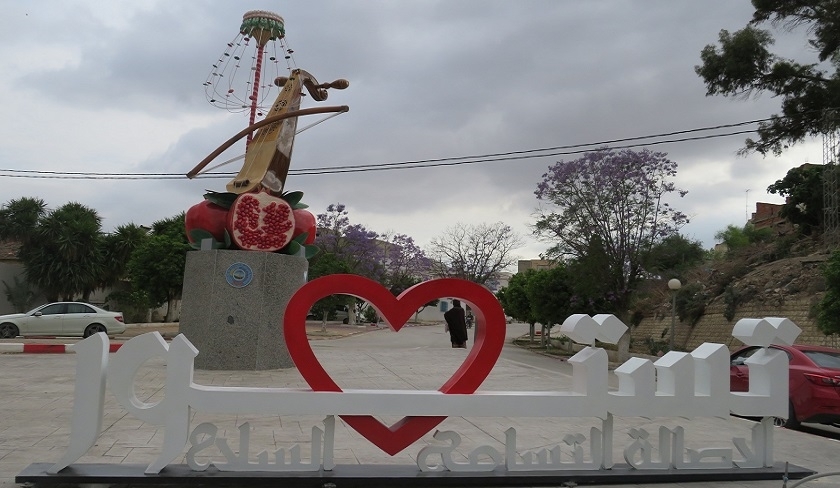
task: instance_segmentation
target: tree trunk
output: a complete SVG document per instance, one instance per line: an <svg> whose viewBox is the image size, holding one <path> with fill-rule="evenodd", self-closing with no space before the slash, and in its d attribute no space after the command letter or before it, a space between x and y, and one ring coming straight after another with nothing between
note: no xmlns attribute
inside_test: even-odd
<svg viewBox="0 0 840 488"><path fill-rule="evenodd" d="M167 300L167 310L164 318L164 322L172 322L172 317L174 306L173 307L174 298L170 297Z"/></svg>
<svg viewBox="0 0 840 488"><path fill-rule="evenodd" d="M631 336L629 328L622 336L619 340L617 346L617 356L618 362L622 363L626 361L631 357L629 352Z"/></svg>

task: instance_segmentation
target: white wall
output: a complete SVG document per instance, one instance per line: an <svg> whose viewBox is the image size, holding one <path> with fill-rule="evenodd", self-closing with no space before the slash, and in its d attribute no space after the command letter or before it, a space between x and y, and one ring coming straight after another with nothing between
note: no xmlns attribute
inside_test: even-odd
<svg viewBox="0 0 840 488"><path fill-rule="evenodd" d="M16 313L21 312L14 308L7 298L5 291L4 280L10 287L14 285L14 278L17 277L19 281L24 281L24 268L20 263L0 262L0 315ZM37 295L26 311L30 310L46 302L45 296Z"/></svg>

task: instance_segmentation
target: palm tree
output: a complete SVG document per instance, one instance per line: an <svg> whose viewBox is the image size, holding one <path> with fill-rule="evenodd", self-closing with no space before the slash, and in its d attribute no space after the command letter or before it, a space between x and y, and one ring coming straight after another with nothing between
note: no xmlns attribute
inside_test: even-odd
<svg viewBox="0 0 840 488"><path fill-rule="evenodd" d="M185 211L175 216L156 221L151 225L151 232L140 241L132 251L130 259L126 260L126 273L131 281L132 290L148 298L150 304L156 306L167 302L166 321L171 321L175 312L175 301L181 298L183 283L183 273L187 253L190 249L185 230Z"/></svg>
<svg viewBox="0 0 840 488"><path fill-rule="evenodd" d="M80 294L84 300L89 299L90 294L100 285L106 263L103 250L103 237L101 231L101 217L93 210L79 203L71 202L48 213L39 220L32 233L32 237L22 244L20 255L25 267L28 280L43 290L48 299L56 300L60 297L66 300L72 300Z"/></svg>
<svg viewBox="0 0 840 488"><path fill-rule="evenodd" d="M149 228L131 223L118 226L113 233L104 236L104 247L105 261L104 272L99 285L102 288L112 287L127 275L127 264L132 254L144 241L149 235Z"/></svg>
<svg viewBox="0 0 840 488"><path fill-rule="evenodd" d="M46 205L43 199L27 197L10 200L0 211L0 239L10 239L22 242L26 241L31 238L38 221L42 218L46 211Z"/></svg>
<svg viewBox="0 0 840 488"><path fill-rule="evenodd" d="M179 213L181 214L156 221L152 224L151 233L156 236L166 236L183 241L183 243L188 244L189 242L186 235L185 226L185 212Z"/></svg>

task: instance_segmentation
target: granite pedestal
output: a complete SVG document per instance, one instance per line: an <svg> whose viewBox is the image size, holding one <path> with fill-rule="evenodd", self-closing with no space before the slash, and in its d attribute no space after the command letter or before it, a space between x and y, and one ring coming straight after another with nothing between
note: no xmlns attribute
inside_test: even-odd
<svg viewBox="0 0 840 488"><path fill-rule="evenodd" d="M201 250L187 253L179 329L200 351L194 362L197 369L214 370L262 370L294 367L282 331L282 318L290 298L306 281L308 262L304 257L264 252L228 250Z"/></svg>

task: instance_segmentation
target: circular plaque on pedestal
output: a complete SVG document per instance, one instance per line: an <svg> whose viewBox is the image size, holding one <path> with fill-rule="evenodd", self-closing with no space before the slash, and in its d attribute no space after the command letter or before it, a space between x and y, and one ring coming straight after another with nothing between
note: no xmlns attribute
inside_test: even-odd
<svg viewBox="0 0 840 488"><path fill-rule="evenodd" d="M225 276L228 284L235 288L242 288L249 285L253 278L253 272L250 266L240 261L229 266L225 273Z"/></svg>

